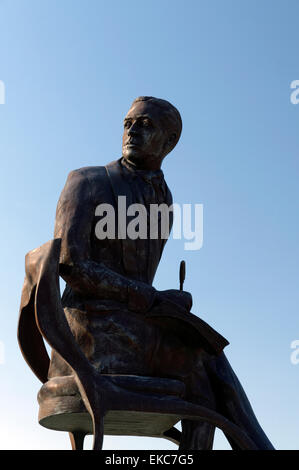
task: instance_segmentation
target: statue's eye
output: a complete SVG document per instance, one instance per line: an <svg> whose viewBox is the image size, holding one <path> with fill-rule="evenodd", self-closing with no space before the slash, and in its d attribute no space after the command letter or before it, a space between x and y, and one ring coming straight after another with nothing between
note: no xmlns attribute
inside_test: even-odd
<svg viewBox="0 0 299 470"><path fill-rule="evenodd" d="M145 127L150 127L150 121L147 119L143 119L142 121L142 125Z"/></svg>
<svg viewBox="0 0 299 470"><path fill-rule="evenodd" d="M131 125L131 121L128 120L124 122L124 126L125 128L129 128Z"/></svg>

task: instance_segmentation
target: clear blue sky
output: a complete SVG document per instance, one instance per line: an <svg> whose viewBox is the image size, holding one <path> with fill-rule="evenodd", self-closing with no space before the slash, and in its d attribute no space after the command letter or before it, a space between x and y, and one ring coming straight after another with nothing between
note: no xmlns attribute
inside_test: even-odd
<svg viewBox="0 0 299 470"><path fill-rule="evenodd" d="M299 106L290 104L290 83L299 78L298 44L299 40L298 18L299 6L297 0L153 0L149 2L112 0L0 0L0 78L6 85L6 105L0 105L1 206L0 339L5 345L5 364L0 365L1 394L0 407L0 446L5 449L22 448L48 449L69 448L67 435L46 430L38 425L36 395L40 385L23 360L17 346L16 329L23 276L25 253L52 238L56 203L69 171L82 166L104 164L120 156L123 118L133 99L140 95L152 95L170 100L181 111L184 132L178 145L165 161L163 170L176 202L204 204L204 246L199 252L184 252L183 242L170 239L154 283L158 289L177 288L179 260L187 261L186 289L193 293L193 311L222 333L231 342L226 352L248 395L259 420L275 447L282 449L298 449L299 427L299 366L290 362L290 342L299 338L298 291L298 190ZM105 448L176 448L165 441L119 438L105 438ZM228 448L219 432L216 448Z"/></svg>

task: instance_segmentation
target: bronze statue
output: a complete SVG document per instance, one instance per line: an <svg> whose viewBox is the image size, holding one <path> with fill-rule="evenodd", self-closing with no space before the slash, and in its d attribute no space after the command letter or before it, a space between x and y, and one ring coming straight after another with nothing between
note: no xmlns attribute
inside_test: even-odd
<svg viewBox="0 0 299 470"><path fill-rule="evenodd" d="M103 432L114 434L158 435L178 443L180 449L212 449L216 425L223 430L233 448L274 449L258 423L247 398L223 351L228 342L205 322L190 312L192 301L191 294L182 290L183 266L181 272L181 290L157 291L152 284L166 241L161 235L161 226L157 238L146 237L128 238L123 231L133 218L128 216L124 225L117 210L119 197L126 196L126 205L139 204L145 207L145 217L148 222L151 204L172 206L172 197L161 169L163 159L175 146L180 138L182 123L178 110L167 101L151 97L140 97L135 100L125 118L122 151L122 158L105 166L81 168L70 173L59 200L57 208L54 241L28 254L19 325L19 342L26 360L44 384L39 393L40 423L49 428L69 431L73 448L82 448L84 436L92 431L96 434L94 448L101 448ZM116 210L116 237L99 239L96 228L103 215L96 210L102 204L108 204ZM57 289L58 274L65 280L66 286L61 302ZM53 347L50 362L43 344L42 335ZM100 411L105 409L120 413L116 419L112 411L105 421ZM172 426L182 419L182 434ZM169 224L172 225L172 215L169 211Z"/></svg>

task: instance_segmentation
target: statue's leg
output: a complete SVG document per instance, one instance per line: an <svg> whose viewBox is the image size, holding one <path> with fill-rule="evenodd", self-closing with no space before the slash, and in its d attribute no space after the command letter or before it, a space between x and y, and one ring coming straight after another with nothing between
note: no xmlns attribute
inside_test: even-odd
<svg viewBox="0 0 299 470"><path fill-rule="evenodd" d="M84 448L84 439L86 435L86 433L82 432L69 432L70 441L71 441L72 450L83 450Z"/></svg>
<svg viewBox="0 0 299 470"><path fill-rule="evenodd" d="M202 350L197 357L196 364L186 382L187 390L186 400L196 404L202 405L215 410L216 404L214 393L210 385L210 381L205 368L204 362L206 353ZM185 419L181 421L182 429L179 450L211 450L213 446L215 430L215 426L205 422Z"/></svg>
<svg viewBox="0 0 299 470"><path fill-rule="evenodd" d="M271 450L273 447L260 425L255 415L248 399L236 375L230 365L224 353L216 357L214 357L207 361L207 369L211 383L216 395L216 410L247 433L247 434L253 441L259 450ZM228 439L234 450L238 448L232 440Z"/></svg>
<svg viewBox="0 0 299 470"><path fill-rule="evenodd" d="M213 447L215 428L214 426L208 423L188 420L182 420L182 432L179 449L180 451L185 450L211 450Z"/></svg>

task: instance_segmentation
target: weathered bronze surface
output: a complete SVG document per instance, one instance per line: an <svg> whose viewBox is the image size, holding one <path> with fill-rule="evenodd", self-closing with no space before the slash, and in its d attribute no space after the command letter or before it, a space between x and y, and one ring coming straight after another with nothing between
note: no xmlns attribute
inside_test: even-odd
<svg viewBox="0 0 299 470"><path fill-rule="evenodd" d="M143 204L148 218L150 204L172 204L172 197L161 169L162 161L178 142L182 126L180 114L169 102L150 97L141 97L134 101L125 119L123 139L122 158L103 167L87 167L71 172L59 200L57 208L54 240L29 253L26 258L26 276L22 296L19 325L19 343L25 358L34 372L44 384L38 395L40 408L39 421L45 427L69 432L73 448L83 448L84 435L94 433L94 449L101 449L103 433L113 434L159 436L174 441L183 449L212 449L215 427L222 429L234 449L273 449L272 445L259 425L246 396L223 351L229 342L191 311L192 295L182 290L186 266L180 265L180 290L157 291L152 284L166 241L160 236L156 239L125 238L117 234L115 239L99 239L96 235L96 226L101 217L95 214L99 204L109 204L117 210L118 196L126 196L126 204ZM61 300L59 289L59 274L67 283ZM43 337L52 347L52 356L49 360L43 341ZM172 426L182 420L182 434ZM125 228L132 218L127 217Z"/></svg>

